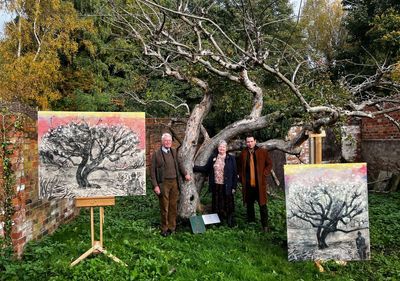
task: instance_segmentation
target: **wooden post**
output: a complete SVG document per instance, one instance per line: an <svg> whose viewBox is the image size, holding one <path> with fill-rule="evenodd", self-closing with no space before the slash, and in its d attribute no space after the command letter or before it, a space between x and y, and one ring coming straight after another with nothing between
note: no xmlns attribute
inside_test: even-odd
<svg viewBox="0 0 400 281"><path fill-rule="evenodd" d="M322 162L322 138L326 136L326 134L324 130L322 130L321 133L318 134L310 133L309 136L312 140L313 142L312 151L312 155L311 164L321 164Z"/></svg>
<svg viewBox="0 0 400 281"><path fill-rule="evenodd" d="M111 206L115 205L115 197L93 197L89 198L76 198L76 207L90 207L90 213L91 219L90 217L91 239L92 247L83 254L73 262L72 262L70 266L74 266L87 257L91 254L102 253L109 257L116 262L121 263L126 266L128 266L118 258L111 254L106 251L103 247L103 234L104 212L104 206ZM99 239L101 240L95 240L94 225L94 207L100 207L99 214L99 226L100 230Z"/></svg>

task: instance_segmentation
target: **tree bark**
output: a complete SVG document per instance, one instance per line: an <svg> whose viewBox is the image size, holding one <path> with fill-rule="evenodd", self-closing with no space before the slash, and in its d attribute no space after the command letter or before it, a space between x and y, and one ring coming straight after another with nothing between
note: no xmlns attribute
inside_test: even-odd
<svg viewBox="0 0 400 281"><path fill-rule="evenodd" d="M193 172L194 160L198 144L198 141L201 130L202 121L209 111L211 107L211 94L206 90L204 96L200 104L195 106L187 123L184 139L178 153L178 159L181 163L186 173L190 174L192 179L189 181L181 181L180 185L181 187L179 210L178 211L180 216L184 218L188 218L194 214L200 203L199 192L201 188L199 185L201 181L194 181Z"/></svg>

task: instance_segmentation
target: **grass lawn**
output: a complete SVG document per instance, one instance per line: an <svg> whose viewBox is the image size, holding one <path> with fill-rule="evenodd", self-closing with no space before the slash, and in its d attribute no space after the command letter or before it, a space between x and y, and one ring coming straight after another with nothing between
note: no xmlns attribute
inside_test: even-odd
<svg viewBox="0 0 400 281"><path fill-rule="evenodd" d="M234 228L223 226L207 226L206 233L193 235L187 222L179 223L177 234L164 238L160 236L158 228L159 220L158 201L149 189L147 196L117 198L116 206L105 208L104 241L106 249L126 263L127 267L117 264L104 255L91 256L72 268L68 265L90 248L90 216L88 210L83 209L80 216L69 224L61 227L53 234L39 241L28 243L23 259L16 262L0 256L0 280L182 280L400 280L400 193L385 195L369 194L371 248L372 261L360 262L350 262L345 266L341 266L332 261L324 264L325 272L320 273L312 262L287 262L287 256L284 200L273 198L269 205L272 232L267 234L261 232L260 224L248 224L244 221L245 211L240 200L240 194L236 198L236 214L238 226ZM209 201L207 194L203 199Z"/></svg>

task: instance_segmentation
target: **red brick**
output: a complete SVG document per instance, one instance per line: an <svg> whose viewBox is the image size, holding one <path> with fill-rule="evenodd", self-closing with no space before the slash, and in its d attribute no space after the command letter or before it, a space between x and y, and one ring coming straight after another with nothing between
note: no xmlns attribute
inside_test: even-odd
<svg viewBox="0 0 400 281"><path fill-rule="evenodd" d="M16 240L22 237L22 232L14 232L11 234L11 238L14 240Z"/></svg>

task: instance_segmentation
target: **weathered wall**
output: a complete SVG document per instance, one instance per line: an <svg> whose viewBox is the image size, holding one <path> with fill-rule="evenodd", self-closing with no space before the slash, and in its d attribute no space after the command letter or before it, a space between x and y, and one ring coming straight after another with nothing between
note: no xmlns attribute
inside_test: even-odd
<svg viewBox="0 0 400 281"><path fill-rule="evenodd" d="M341 126L341 153L342 159L348 162L357 162L361 161L361 129L359 124L352 125Z"/></svg>
<svg viewBox="0 0 400 281"><path fill-rule="evenodd" d="M15 195L13 202L15 213L13 217L13 227L11 236L16 254L20 256L26 243L33 239L38 239L54 231L59 225L68 221L77 215L78 211L74 206L74 200L40 200L38 197L38 163L37 132L36 121L26 117L23 123L23 132L21 136L10 136L12 139L20 141L21 145L19 150L12 156L12 161L16 176ZM15 115L7 115L3 114L2 116L7 124L15 122ZM1 228L0 235L4 235Z"/></svg>
<svg viewBox="0 0 400 281"><path fill-rule="evenodd" d="M380 115L373 119L367 118L363 118L361 122L362 139L365 140L400 140L400 129L396 125L383 115ZM400 112L393 112L388 114L392 118L399 123L400 121Z"/></svg>
<svg viewBox="0 0 400 281"><path fill-rule="evenodd" d="M363 118L361 122L361 156L363 160L368 163L368 173L370 181L376 180L380 171L387 171L399 173L400 165L400 129L394 123L384 116L381 115L373 119ZM387 114L398 123L400 122L400 111Z"/></svg>

